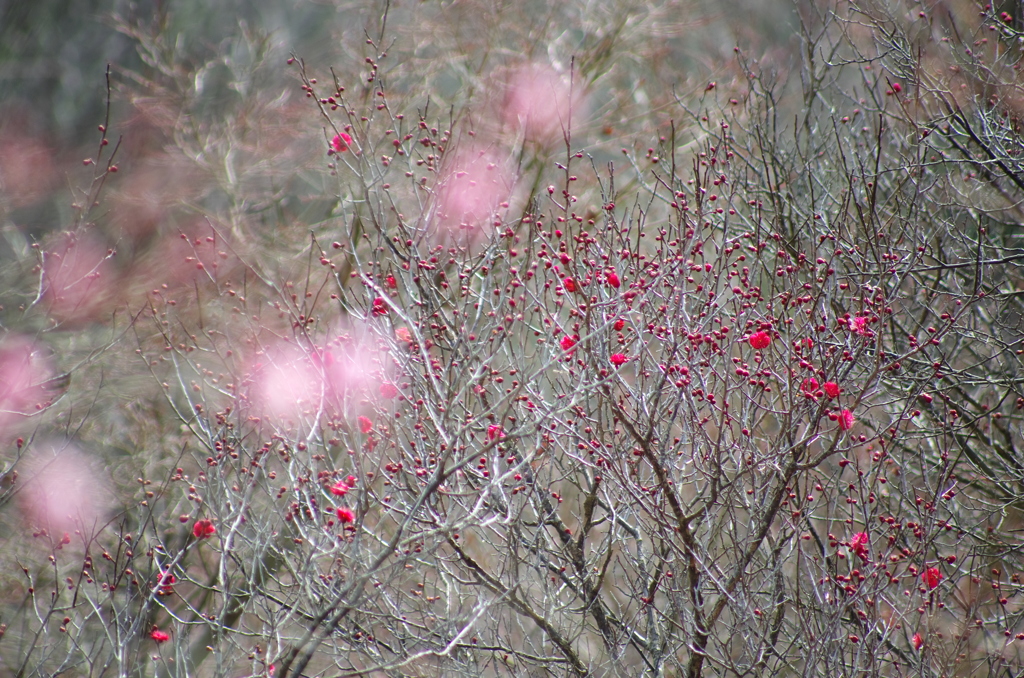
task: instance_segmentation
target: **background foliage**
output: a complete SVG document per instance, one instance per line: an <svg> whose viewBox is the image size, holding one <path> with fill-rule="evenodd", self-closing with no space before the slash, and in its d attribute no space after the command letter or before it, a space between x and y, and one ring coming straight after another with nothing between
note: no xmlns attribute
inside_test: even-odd
<svg viewBox="0 0 1024 678"><path fill-rule="evenodd" d="M756 3L335 2L280 7L186 1L70 10L55 3L3 7L0 71L6 85L0 128L0 307L0 485L6 519L0 526L0 672L11 675L392 675L1013 675L1021 670L1022 315L1022 160L1019 8L966 2Z"/></svg>

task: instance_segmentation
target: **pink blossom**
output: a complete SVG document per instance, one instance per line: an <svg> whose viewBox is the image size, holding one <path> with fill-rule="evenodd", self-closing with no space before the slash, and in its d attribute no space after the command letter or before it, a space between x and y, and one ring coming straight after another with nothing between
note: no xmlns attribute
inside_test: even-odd
<svg viewBox="0 0 1024 678"><path fill-rule="evenodd" d="M564 335L560 342L562 349L567 351L573 348L576 344L576 340L572 337L568 335Z"/></svg>
<svg viewBox="0 0 1024 678"><path fill-rule="evenodd" d="M845 431L851 429L855 422L855 418L852 412L845 408L839 415L838 420L840 429Z"/></svg>
<svg viewBox="0 0 1024 678"><path fill-rule="evenodd" d="M867 317L861 316L853 318L851 326L851 331L862 336L869 336L870 332L867 327L869 320Z"/></svg>
<svg viewBox="0 0 1024 678"><path fill-rule="evenodd" d="M350 487L354 487L357 483L357 478L353 475L348 475L345 479L345 483Z"/></svg>
<svg viewBox="0 0 1024 678"><path fill-rule="evenodd" d="M818 389L819 385L816 379L812 377L804 380L801 385L802 390L809 393L812 393Z"/></svg>
<svg viewBox="0 0 1024 678"><path fill-rule="evenodd" d="M503 428L499 425L490 425L487 430L487 434L488 440L494 440L500 438L504 438Z"/></svg>
<svg viewBox="0 0 1024 678"><path fill-rule="evenodd" d="M767 332L762 330L751 335L748 339L749 344L756 350L760 350L768 347L771 342L771 335Z"/></svg>
<svg viewBox="0 0 1024 678"><path fill-rule="evenodd" d="M359 416L357 421L358 421L360 431L364 434L368 433L372 430L373 426L373 422L368 418L364 416Z"/></svg>
<svg viewBox="0 0 1024 678"><path fill-rule="evenodd" d="M341 507L336 510L337 517L340 521L345 524L351 523L355 521L355 516L354 512L350 509L346 507Z"/></svg>
<svg viewBox="0 0 1024 678"><path fill-rule="evenodd" d="M398 396L398 389L394 384L390 383L382 383L380 387L380 392L381 396L387 399L392 399Z"/></svg>
<svg viewBox="0 0 1024 678"><path fill-rule="evenodd" d="M414 340L410 331L407 327L398 327L395 331L395 335L398 340L402 342L410 343Z"/></svg>
<svg viewBox="0 0 1024 678"><path fill-rule="evenodd" d="M850 542L850 550L860 557L863 561L867 562L869 555L869 535L865 532L859 532L854 535Z"/></svg>
<svg viewBox="0 0 1024 678"><path fill-rule="evenodd" d="M924 645L924 641L920 633L915 633L912 638L912 642L915 650L919 651Z"/></svg>
<svg viewBox="0 0 1024 678"><path fill-rule="evenodd" d="M150 638L159 644L167 641L171 638L169 634L154 627L150 634Z"/></svg>
<svg viewBox="0 0 1024 678"><path fill-rule="evenodd" d="M619 319L614 322L613 329L616 331L620 331L624 328L625 322L623 319Z"/></svg>
<svg viewBox="0 0 1024 678"><path fill-rule="evenodd" d="M614 366L618 367L625 363L629 359L623 354L617 353L610 356L610 361Z"/></svg>
<svg viewBox="0 0 1024 678"><path fill-rule="evenodd" d="M824 384L824 390L827 396L831 399L837 398L841 391L840 387L834 382L829 381Z"/></svg>
<svg viewBox="0 0 1024 678"><path fill-rule="evenodd" d="M576 291L576 283L572 278L566 277L563 281L563 286L566 291L572 293Z"/></svg>
<svg viewBox="0 0 1024 678"><path fill-rule="evenodd" d="M344 482L340 481L329 488L330 494L337 496L344 496L349 492L349 488Z"/></svg>
<svg viewBox="0 0 1024 678"><path fill-rule="evenodd" d="M388 312L388 307L383 297L376 297L373 301L371 311L372 315L377 316L386 315Z"/></svg>
<svg viewBox="0 0 1024 678"><path fill-rule="evenodd" d="M620 280L615 271L609 271L606 275L607 284L616 289L620 288Z"/></svg>
<svg viewBox="0 0 1024 678"><path fill-rule="evenodd" d="M336 153L341 153L348 150L351 146L352 140L351 136L343 131L334 136L331 142L331 148Z"/></svg>

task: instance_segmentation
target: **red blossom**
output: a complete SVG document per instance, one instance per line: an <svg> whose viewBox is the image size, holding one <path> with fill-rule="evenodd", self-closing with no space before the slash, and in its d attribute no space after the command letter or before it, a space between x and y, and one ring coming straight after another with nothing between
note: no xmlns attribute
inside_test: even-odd
<svg viewBox="0 0 1024 678"><path fill-rule="evenodd" d="M388 308L385 301L383 297L378 297L373 300L372 305L371 313L376 316L384 315L388 313Z"/></svg>
<svg viewBox="0 0 1024 678"><path fill-rule="evenodd" d="M387 286L392 289L397 288L397 282L394 276L390 275L386 277Z"/></svg>
<svg viewBox="0 0 1024 678"><path fill-rule="evenodd" d="M571 293L576 291L576 286L575 281L571 278L568 277L563 280L563 286L567 292Z"/></svg>
<svg viewBox="0 0 1024 678"><path fill-rule="evenodd" d="M924 646L924 641L920 633L915 633L912 638L912 642L915 650L919 650Z"/></svg>
<svg viewBox="0 0 1024 678"><path fill-rule="evenodd" d="M350 509L346 507L339 507L336 512L338 518L341 522L345 524L354 522L355 518L354 512Z"/></svg>
<svg viewBox="0 0 1024 678"><path fill-rule="evenodd" d="M330 487L329 490L332 495L339 496L344 496L349 492L349 488L344 482L340 481Z"/></svg>
<svg viewBox="0 0 1024 678"><path fill-rule="evenodd" d="M756 350L761 350L768 347L771 342L771 337L769 333L762 330L751 335L748 339L749 344Z"/></svg>
<svg viewBox="0 0 1024 678"><path fill-rule="evenodd" d="M373 425L372 421L368 418L364 416L358 416L358 422L360 430L363 434L369 433L372 429Z"/></svg>
<svg viewBox="0 0 1024 678"><path fill-rule="evenodd" d="M809 393L812 393L818 389L819 385L815 378L811 377L811 378L804 379L801 386L802 390Z"/></svg>
<svg viewBox="0 0 1024 678"><path fill-rule="evenodd" d="M487 430L487 434L488 440L494 440L500 438L504 438L503 428L499 425L490 425Z"/></svg>
<svg viewBox="0 0 1024 678"><path fill-rule="evenodd" d="M193 527L192 534L198 539L208 538L216 532L216 529L211 520L204 519L196 521Z"/></svg>
<svg viewBox="0 0 1024 678"><path fill-rule="evenodd" d="M865 562L867 562L869 558L869 535L865 532L859 532L854 535L850 542L850 550L861 558Z"/></svg>
<svg viewBox="0 0 1024 678"><path fill-rule="evenodd" d="M839 426L841 430L845 431L851 429L855 422L855 418L852 412L845 408L838 416Z"/></svg>
<svg viewBox="0 0 1024 678"><path fill-rule="evenodd" d="M620 288L620 280L615 271L609 271L606 276L607 284L616 289Z"/></svg>
<svg viewBox="0 0 1024 678"><path fill-rule="evenodd" d="M568 335L564 335L560 342L562 349L567 351L573 348L576 344L576 340L572 337Z"/></svg>
<svg viewBox="0 0 1024 678"><path fill-rule="evenodd" d="M353 475L348 475L345 479L345 483L350 487L354 487L357 483L357 478Z"/></svg>
<svg viewBox="0 0 1024 678"><path fill-rule="evenodd" d="M333 137L331 143L331 147L335 153L340 153L346 151L350 148L352 141L351 135L341 132Z"/></svg>
<svg viewBox="0 0 1024 678"><path fill-rule="evenodd" d="M929 590L935 589L939 584L943 577L943 576L938 567L929 567L922 573L921 578Z"/></svg>
<svg viewBox="0 0 1024 678"><path fill-rule="evenodd" d="M614 322L613 329L616 331L620 331L624 328L625 322L623 319L619 319Z"/></svg>
<svg viewBox="0 0 1024 678"><path fill-rule="evenodd" d="M159 644L165 642L170 639L170 635L167 633L155 627L150 634L150 638Z"/></svg>
<svg viewBox="0 0 1024 678"><path fill-rule="evenodd" d="M834 382L829 381L825 383L823 388L827 396L831 399L837 398L841 391L840 387Z"/></svg>
<svg viewBox="0 0 1024 678"><path fill-rule="evenodd" d="M616 353L610 356L610 361L614 366L618 367L628 361L627 357L623 354Z"/></svg>

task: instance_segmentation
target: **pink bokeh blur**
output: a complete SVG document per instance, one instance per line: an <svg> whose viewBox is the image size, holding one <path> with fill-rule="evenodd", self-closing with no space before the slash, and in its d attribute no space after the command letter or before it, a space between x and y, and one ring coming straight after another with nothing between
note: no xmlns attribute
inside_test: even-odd
<svg viewBox="0 0 1024 678"><path fill-rule="evenodd" d="M52 370L46 352L27 337L13 336L0 342L0 440L6 439L15 421L40 411L50 403L51 393L47 390L46 383L52 378Z"/></svg>
<svg viewBox="0 0 1024 678"><path fill-rule="evenodd" d="M513 191L514 181L502 158L492 150L475 148L459 149L450 160L438 189L438 223L441 228L453 234L463 231L472 236L483 232L491 226L492 218L507 207Z"/></svg>
<svg viewBox="0 0 1024 678"><path fill-rule="evenodd" d="M93 238L83 233L63 233L55 238L46 248L43 256L42 279L42 291L45 308L56 321L71 322L94 320L115 300L119 286L109 259L114 256L114 251L106 248Z"/></svg>
<svg viewBox="0 0 1024 678"><path fill-rule="evenodd" d="M30 452L22 462L20 477L25 479L18 496L18 501L28 529L47 530L52 539L60 539L64 533L80 534L88 538L102 526L109 500L108 488L95 469L95 461L72 444L61 441L43 441L34 444Z"/></svg>
<svg viewBox="0 0 1024 678"><path fill-rule="evenodd" d="M507 128L522 133L527 140L541 144L551 144L562 140L566 130L579 125L583 115L585 100L582 89L578 83L573 83L568 75L559 73L549 66L534 64L519 67L510 71L505 79L504 95L501 100L501 117Z"/></svg>
<svg viewBox="0 0 1024 678"><path fill-rule="evenodd" d="M333 340L327 346L304 349L286 342L267 348L252 362L247 396L248 402L258 416L269 419L274 425L290 428L310 424L323 414L331 417L339 415L349 406L368 397L378 397L382 382L379 350L373 340L366 336L356 338L346 337Z"/></svg>

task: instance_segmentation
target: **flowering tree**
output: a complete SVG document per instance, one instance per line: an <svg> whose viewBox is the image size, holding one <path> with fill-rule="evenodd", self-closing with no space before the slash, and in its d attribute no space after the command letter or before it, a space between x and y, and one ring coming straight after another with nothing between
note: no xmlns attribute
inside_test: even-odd
<svg viewBox="0 0 1024 678"><path fill-rule="evenodd" d="M787 81L738 47L726 69L642 110L620 83L668 6L620 23L571 8L551 10L547 31L577 18L587 33L548 65L515 61L459 73L470 93L418 90L416 44L393 39L429 24L440 46L457 35L451 15L385 9L350 46L361 60L337 72L289 57L290 94L268 98L259 79L282 64L268 42L249 35L199 71L229 70L240 101L206 119L195 72L174 61L165 34L124 21L153 70L124 93L165 149L157 159L117 160L102 125L94 184L81 198L73 230L30 251L20 322L27 328L3 343L3 425L12 438L4 482L33 538L11 534L2 666L18 675L557 675L998 674L1020 668L1019 540L1021 412L1020 137L1012 65L1018 20L987 8L978 17L846 3L801 10L802 65ZM159 197L129 209L147 185L164 185L166 167L188 169ZM601 116L643 123L630 133L594 122ZM96 468L99 456L119 464L113 474ZM150 223L145 232L128 231L128 219Z"/></svg>

